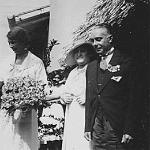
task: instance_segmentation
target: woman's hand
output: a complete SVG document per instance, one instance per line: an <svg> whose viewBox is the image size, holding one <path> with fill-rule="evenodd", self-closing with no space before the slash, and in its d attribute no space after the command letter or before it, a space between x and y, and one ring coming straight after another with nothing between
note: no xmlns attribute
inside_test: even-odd
<svg viewBox="0 0 150 150"><path fill-rule="evenodd" d="M85 104L85 98L81 97L77 97L76 101L81 105Z"/></svg>
<svg viewBox="0 0 150 150"><path fill-rule="evenodd" d="M66 93L62 94L60 98L61 98L61 100L65 102L67 104L71 103L73 101L74 97L74 95L69 93Z"/></svg>

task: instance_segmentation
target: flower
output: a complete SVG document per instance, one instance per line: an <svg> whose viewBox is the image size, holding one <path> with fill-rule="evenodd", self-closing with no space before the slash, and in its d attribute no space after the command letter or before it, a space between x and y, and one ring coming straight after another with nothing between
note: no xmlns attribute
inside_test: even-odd
<svg viewBox="0 0 150 150"><path fill-rule="evenodd" d="M58 120L53 116L48 116L50 117L42 117L40 118L38 131L39 139L42 141L52 141L57 139L62 140L63 132L64 123L64 119Z"/></svg>
<svg viewBox="0 0 150 150"><path fill-rule="evenodd" d="M29 76L25 76L27 77L21 77L9 78L2 88L2 94L1 98L2 100L1 107L2 109L6 109L8 113L12 113L17 109L26 109L28 110L33 108L37 109L38 105L40 104L43 99L45 99L46 95L44 91L44 86L42 82L43 81L36 81Z"/></svg>
<svg viewBox="0 0 150 150"><path fill-rule="evenodd" d="M120 71L120 65L113 66L110 64L108 64L107 70L111 72L115 72Z"/></svg>
<svg viewBox="0 0 150 150"><path fill-rule="evenodd" d="M108 70L110 72L115 72L120 71L120 65L112 66L111 64L107 64L106 60L102 60L100 63L100 68L105 71L106 70Z"/></svg>
<svg viewBox="0 0 150 150"><path fill-rule="evenodd" d="M18 120L20 118L21 114L21 109L20 111L19 109L15 111L14 116L14 120Z"/></svg>
<svg viewBox="0 0 150 150"><path fill-rule="evenodd" d="M60 103L58 102L52 102L51 105L43 109L42 117L39 118L39 126L38 130L39 138L40 141L45 141L43 142L58 140L62 140L63 133L64 121L64 115L62 113L62 107L58 105L62 105L57 103ZM56 105L57 107L57 112L56 109Z"/></svg>

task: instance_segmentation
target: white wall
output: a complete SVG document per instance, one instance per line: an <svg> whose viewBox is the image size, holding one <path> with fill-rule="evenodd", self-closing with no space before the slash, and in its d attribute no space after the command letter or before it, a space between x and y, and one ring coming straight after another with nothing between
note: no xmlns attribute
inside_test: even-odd
<svg viewBox="0 0 150 150"><path fill-rule="evenodd" d="M60 58L63 52L62 53L62 48L68 44L72 42L73 32L82 22L84 22L86 15L86 14L92 7L95 4L96 0L50 0L51 7L50 9L51 13L50 30L50 38L53 38L57 40L62 44L59 45L54 47L51 54L52 55L52 59L51 68L53 70L60 67L57 60Z"/></svg>

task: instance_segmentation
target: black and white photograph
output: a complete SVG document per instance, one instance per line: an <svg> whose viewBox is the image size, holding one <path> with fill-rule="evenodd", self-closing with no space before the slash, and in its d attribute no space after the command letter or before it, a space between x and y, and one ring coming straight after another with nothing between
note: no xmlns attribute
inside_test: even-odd
<svg viewBox="0 0 150 150"><path fill-rule="evenodd" d="M0 150L150 150L150 131L149 120L150 116L149 91L149 27L149 10L150 0L21 0L0 0L0 104Z"/></svg>

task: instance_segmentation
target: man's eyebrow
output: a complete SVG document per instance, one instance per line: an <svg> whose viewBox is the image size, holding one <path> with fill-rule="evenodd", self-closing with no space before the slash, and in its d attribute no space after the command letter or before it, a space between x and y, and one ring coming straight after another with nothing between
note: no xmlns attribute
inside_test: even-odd
<svg viewBox="0 0 150 150"><path fill-rule="evenodd" d="M104 37L96 37L93 39L102 39Z"/></svg>

